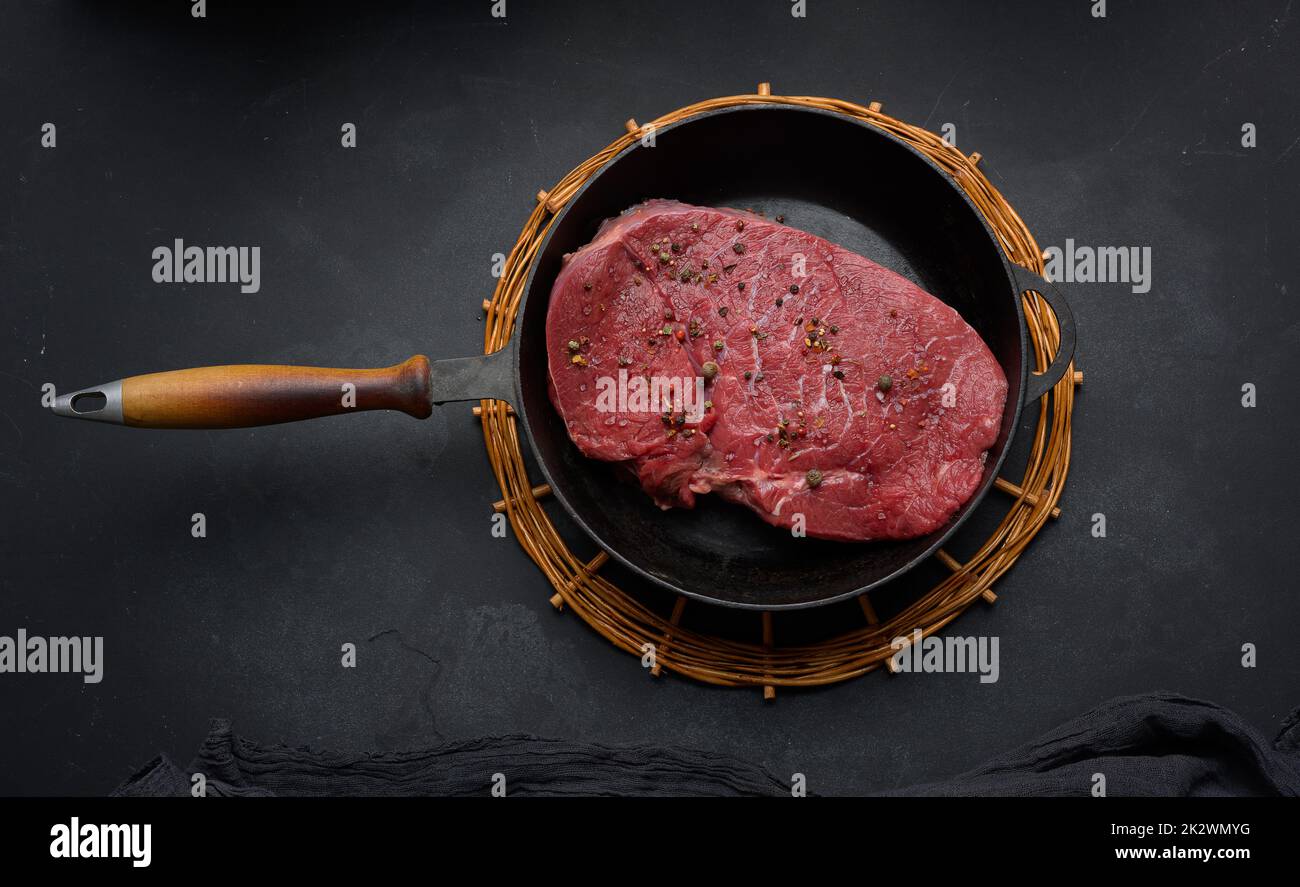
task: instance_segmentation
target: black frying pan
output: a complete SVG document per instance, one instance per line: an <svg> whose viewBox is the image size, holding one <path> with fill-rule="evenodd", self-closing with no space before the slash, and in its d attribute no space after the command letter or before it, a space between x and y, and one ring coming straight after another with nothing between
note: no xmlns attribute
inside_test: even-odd
<svg viewBox="0 0 1300 887"><path fill-rule="evenodd" d="M400 409L419 417L430 415L431 404L491 398L513 403L553 493L582 529L621 563L671 590L720 605L771 610L816 606L854 596L890 580L932 555L981 502L998 474L1024 407L1046 394L1067 371L1076 344L1073 318L1057 287L1008 261L985 220L954 180L914 148L867 123L823 110L765 104L714 110L659 129L653 147L636 142L606 164L560 211L531 269L512 344L493 355L429 362L421 356L382 371L275 367L217 367L140 376L58 397L53 409L57 414L144 427L243 427L369 409ZM983 337L1008 378L1008 401L981 485L945 527L927 536L903 542L842 543L795 537L765 523L746 509L705 495L694 510L660 511L639 487L616 480L611 466L586 459L576 449L548 398L545 323L550 291L564 256L592 240L601 221L654 196L702 205L757 208L891 268L950 305ZM1029 289L1041 293L1055 310L1062 344L1050 366L1042 375L1029 373L1029 341L1020 296ZM353 385L353 404L341 404L341 386Z"/></svg>

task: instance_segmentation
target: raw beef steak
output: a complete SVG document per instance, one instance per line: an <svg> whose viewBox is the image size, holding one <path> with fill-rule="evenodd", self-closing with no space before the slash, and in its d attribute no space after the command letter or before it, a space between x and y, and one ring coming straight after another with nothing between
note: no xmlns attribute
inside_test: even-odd
<svg viewBox="0 0 1300 887"><path fill-rule="evenodd" d="M834 540L908 539L936 531L975 491L999 428L1007 391L1005 375L985 344L954 310L902 277L823 239L745 212L654 199L604 223L594 241L568 257L552 291L547 320L550 396L577 447L588 457L623 464L660 507L692 507L698 494L713 492L752 509L769 523Z"/></svg>

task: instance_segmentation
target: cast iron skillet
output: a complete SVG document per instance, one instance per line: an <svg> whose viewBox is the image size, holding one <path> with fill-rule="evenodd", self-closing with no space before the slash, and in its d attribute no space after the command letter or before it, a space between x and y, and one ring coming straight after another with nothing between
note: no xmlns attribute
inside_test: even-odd
<svg viewBox="0 0 1300 887"><path fill-rule="evenodd" d="M657 130L654 146L633 143L591 178L559 214L532 267L511 345L493 355L429 362L421 355L386 370L355 370L256 366L203 368L139 376L58 397L53 409L57 414L144 427L215 428L268 424L367 409L399 409L423 419L434 403L494 398L513 403L553 493L582 529L620 562L665 588L719 605L772 610L822 605L859 594L903 573L931 555L981 502L999 472L1024 406L1046 394L1068 369L1075 345L1074 319L1055 285L1008 262L986 222L958 185L923 154L871 125L824 110L752 104L709 112ZM660 511L638 487L616 480L611 466L581 457L548 399L545 323L550 291L564 255L591 241L601 221L654 196L702 205L760 209L893 269L955 308L986 342L1008 378L1008 401L977 493L938 532L904 542L842 543L798 538L766 524L747 509L704 495L695 509ZM1020 299L1026 289L1042 293L1057 314L1062 346L1043 375L1029 373L1029 341ZM354 405L341 404L340 389L355 385Z"/></svg>

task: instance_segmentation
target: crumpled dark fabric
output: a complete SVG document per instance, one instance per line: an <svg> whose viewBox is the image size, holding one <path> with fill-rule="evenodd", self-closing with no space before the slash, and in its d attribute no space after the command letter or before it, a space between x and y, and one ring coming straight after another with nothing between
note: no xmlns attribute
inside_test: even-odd
<svg viewBox="0 0 1300 887"><path fill-rule="evenodd" d="M1104 775L1106 796L1300 796L1300 707L1293 710L1272 742L1266 740L1234 713L1207 701L1169 694L1147 694L1114 698L1025 745L947 781L916 786L886 794L916 796L1082 796L1092 793L1095 773Z"/></svg>
<svg viewBox="0 0 1300 887"><path fill-rule="evenodd" d="M505 774L507 795L790 796L791 784L758 765L715 753L674 747L614 747L525 736L507 736L448 743L420 750L372 755L261 745L234 734L230 721L217 719L194 761L182 770L163 755L153 760L114 791L114 796L189 796L192 772L205 774L207 796L483 796L489 793L493 773ZM1287 718L1276 741L1266 741L1232 712L1207 702L1176 695L1150 694L1113 699L1027 744L950 780L886 792L892 796L1086 796L1093 790L1094 774L1104 774L1107 796L1300 796L1300 707Z"/></svg>
<svg viewBox="0 0 1300 887"><path fill-rule="evenodd" d="M190 796L192 773L203 773L208 797L245 796L489 796L494 774L504 774L507 796L790 796L789 785L757 765L703 751L645 746L617 747L516 735L452 742L421 750L369 754L262 745L236 735L229 720L213 719L211 731L191 764L182 770L165 756L158 756L114 791L113 796Z"/></svg>

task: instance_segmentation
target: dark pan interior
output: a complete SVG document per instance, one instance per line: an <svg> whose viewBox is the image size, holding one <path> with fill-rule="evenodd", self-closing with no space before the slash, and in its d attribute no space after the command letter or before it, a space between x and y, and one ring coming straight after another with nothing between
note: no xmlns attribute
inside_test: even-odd
<svg viewBox="0 0 1300 887"><path fill-rule="evenodd" d="M826 112L771 106L748 106L694 119L659 131L653 147L636 145L611 163L576 196L559 218L533 269L521 320L520 359L522 407L534 448L558 497L578 521L603 547L634 569L677 590L725 605L777 609L829 603L882 583L930 555L989 489L1019 414L1024 348L1017 295L990 231L950 178L908 147L873 128ZM610 466L584 458L572 444L548 397L544 330L547 302L563 256L593 239L600 221L654 196L704 205L752 208L848 248L898 272L954 307L982 336L1004 368L1010 389L1001 431L979 491L941 532L907 542L839 543L797 538L765 523L747 509L704 495L695 510L660 511L638 487L620 480Z"/></svg>

